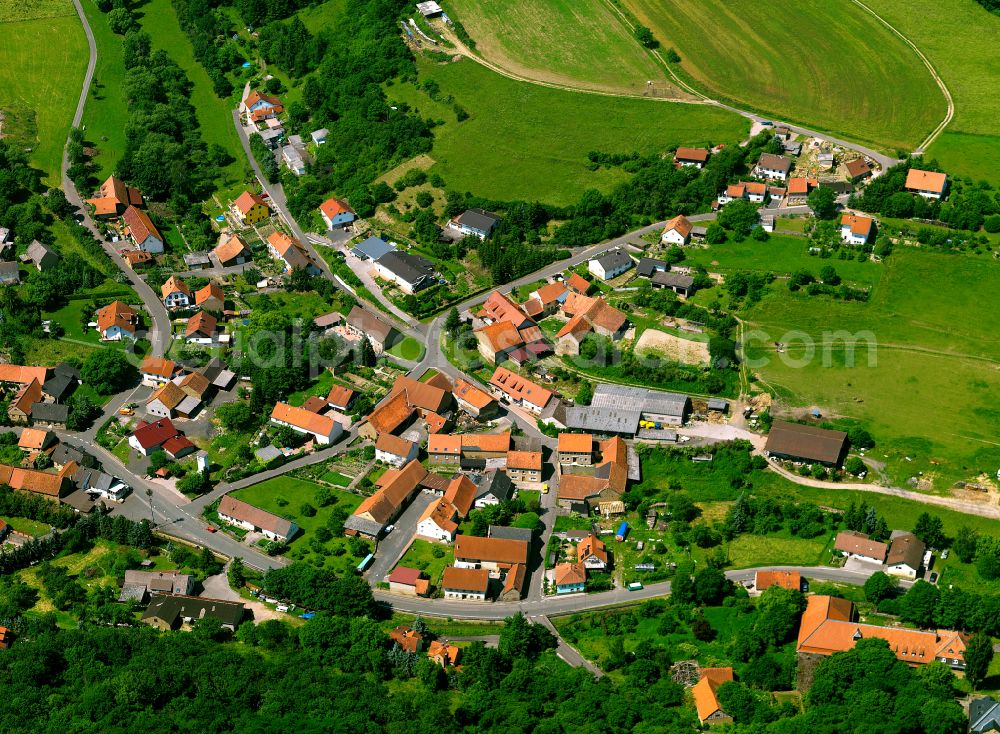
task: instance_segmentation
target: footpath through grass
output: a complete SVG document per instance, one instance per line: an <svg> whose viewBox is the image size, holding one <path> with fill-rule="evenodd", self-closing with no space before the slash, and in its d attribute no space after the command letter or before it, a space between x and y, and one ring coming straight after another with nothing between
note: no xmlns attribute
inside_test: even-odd
<svg viewBox="0 0 1000 734"><path fill-rule="evenodd" d="M31 149L31 162L43 171L46 183L59 187L62 155L80 92L88 60L87 44L81 25L70 0L47 0L38 3L20 4L11 1L0 3L0 79L0 110L10 119L4 123L4 135L12 135L17 144Z"/></svg>

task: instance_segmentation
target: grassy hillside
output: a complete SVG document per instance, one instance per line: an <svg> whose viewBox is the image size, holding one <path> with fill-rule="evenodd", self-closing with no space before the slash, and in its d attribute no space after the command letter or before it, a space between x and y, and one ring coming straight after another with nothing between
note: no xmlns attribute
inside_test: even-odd
<svg viewBox="0 0 1000 734"><path fill-rule="evenodd" d="M608 6L605 0L548 0L544 3L525 0L452 0L450 6L455 8L464 27L476 42L476 50L487 60L524 77L574 86L642 95L647 89L647 81L654 80L660 96L682 96L674 84L666 84L667 74L650 53L643 49L629 30Z"/></svg>
<svg viewBox="0 0 1000 734"><path fill-rule="evenodd" d="M96 145L97 153L92 162L99 169L94 176L101 181L111 173L120 158L125 145L124 129L128 118L128 110L123 101L122 88L124 81L124 71L122 59L122 37L114 34L107 23L106 15L98 10L94 0L80 0L95 38L98 54L93 86L84 111L83 123L86 127L87 139Z"/></svg>
<svg viewBox="0 0 1000 734"><path fill-rule="evenodd" d="M536 200L554 204L573 204L588 187L606 191L629 176L620 170L588 171L586 154L590 151L655 153L674 143L697 145L740 140L747 132L748 123L736 115L708 106L619 98L553 89L507 79L469 60L441 65L418 59L420 85L433 81L440 89L433 101L424 90L410 84L397 84L386 89L390 100L409 103L424 116L445 122L435 130L435 141L431 156L436 162L433 170L441 174L449 188L495 198ZM454 105L463 107L471 116L458 123Z"/></svg>
<svg viewBox="0 0 1000 734"><path fill-rule="evenodd" d="M805 4L766 0L748 6L713 0L623 0L626 5L665 47L675 47L682 58L681 69L709 94L789 120L797 121L888 149L915 147L945 115L946 105L932 78L912 50L863 10L847 0L814 0ZM940 34L950 45L953 40L945 33Z"/></svg>
<svg viewBox="0 0 1000 734"><path fill-rule="evenodd" d="M997 99L1000 94L1000 66L997 62L1000 33L1000 17L989 13L972 0L866 0L869 6L913 41L932 62L953 96L956 109L954 120L928 151L928 155L935 157L950 171L979 180L1000 181L1000 125L998 121Z"/></svg>
<svg viewBox="0 0 1000 734"><path fill-rule="evenodd" d="M32 148L31 162L44 172L49 185L59 185L62 154L85 73L88 57L86 39L70 0L44 0L24 4L0 3L0 79L0 109L10 116L3 132L10 135L20 144Z"/></svg>
<svg viewBox="0 0 1000 734"><path fill-rule="evenodd" d="M1000 289L1000 274L990 259L904 250L890 257L868 303L848 303L790 293L781 281L745 318L749 328L759 330L747 343L749 358L761 361L753 367L764 383L774 389L787 407L817 405L826 416L860 419L880 442L872 457L888 462L890 474L900 482L922 471L925 479L938 478L934 488L944 489L958 479L968 480L983 470L993 475L1000 466L1000 414L994 402L1000 388L1000 341L993 327L993 305L981 295ZM830 335L839 331L860 335L852 367L842 341ZM817 345L810 359L802 339L807 336ZM870 358L864 335L878 343ZM813 272L826 262L838 268L840 260L816 261ZM783 354L775 351L775 341L786 344Z"/></svg>

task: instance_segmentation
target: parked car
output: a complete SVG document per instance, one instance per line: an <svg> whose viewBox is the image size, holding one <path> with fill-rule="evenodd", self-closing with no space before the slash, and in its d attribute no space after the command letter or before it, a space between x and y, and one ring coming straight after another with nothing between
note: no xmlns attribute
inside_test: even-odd
<svg viewBox="0 0 1000 734"><path fill-rule="evenodd" d="M942 551L941 555L941 559L944 560L948 558L950 551L950 549L946 549Z"/></svg>
<svg viewBox="0 0 1000 734"><path fill-rule="evenodd" d="M217 532L217 528L211 525L209 525L205 528L208 532L213 533Z"/></svg>
<svg viewBox="0 0 1000 734"><path fill-rule="evenodd" d="M391 524L385 528L384 533L387 535L391 533L395 528L394 524Z"/></svg>
<svg viewBox="0 0 1000 734"><path fill-rule="evenodd" d="M936 582L938 578L938 573L936 572L932 572L929 578L929 582L932 584L936 583Z"/></svg>

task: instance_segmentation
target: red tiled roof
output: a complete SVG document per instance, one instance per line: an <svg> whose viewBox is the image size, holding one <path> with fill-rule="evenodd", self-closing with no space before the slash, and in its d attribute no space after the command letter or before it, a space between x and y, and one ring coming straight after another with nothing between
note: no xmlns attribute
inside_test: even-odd
<svg viewBox="0 0 1000 734"><path fill-rule="evenodd" d="M140 422L132 434L143 449L149 449L161 445L169 439L179 434L177 430L169 418L164 418L151 423Z"/></svg>
<svg viewBox="0 0 1000 734"><path fill-rule="evenodd" d="M172 361L164 358L151 355L147 355L141 364L140 369L140 373L154 375L168 379L172 378L177 370L176 364Z"/></svg>
<svg viewBox="0 0 1000 734"><path fill-rule="evenodd" d="M454 554L455 558L506 564L527 563L528 543L521 540L460 535L455 539Z"/></svg>
<svg viewBox="0 0 1000 734"><path fill-rule="evenodd" d="M586 294L591 285L590 281L577 273L573 273L566 282L568 288L575 291L580 294Z"/></svg>
<svg viewBox="0 0 1000 734"><path fill-rule="evenodd" d="M480 410L495 402L495 398L469 382L463 379L456 380L454 388L454 394L456 398Z"/></svg>
<svg viewBox="0 0 1000 734"><path fill-rule="evenodd" d="M347 203L335 198L330 198L323 202L319 207L322 213L332 220L338 214L347 212L354 213Z"/></svg>
<svg viewBox="0 0 1000 734"><path fill-rule="evenodd" d="M478 592L484 593L488 590L489 578L489 572L482 569L472 569L452 567L448 567L443 570L442 588L454 590Z"/></svg>
<svg viewBox="0 0 1000 734"><path fill-rule="evenodd" d="M162 242L162 237L145 212L133 206L129 206L122 216L124 223L128 230L129 234L135 243L142 243L147 237L152 236L156 239Z"/></svg>
<svg viewBox="0 0 1000 734"><path fill-rule="evenodd" d="M257 194L249 191L245 191L234 201L234 205L242 214L246 215L255 205L259 205L268 208L266 202Z"/></svg>
<svg viewBox="0 0 1000 734"><path fill-rule="evenodd" d="M450 481L445 492L444 498L455 507L461 517L466 517L470 511L473 505L477 489L475 485L468 476L462 475L458 475Z"/></svg>
<svg viewBox="0 0 1000 734"><path fill-rule="evenodd" d="M865 237L869 237L874 223L874 219L865 216L849 214L843 214L841 221L841 225L850 227L852 234Z"/></svg>
<svg viewBox="0 0 1000 734"><path fill-rule="evenodd" d="M186 337L190 337L196 334L200 334L206 337L211 337L216 333L217 327L217 319L206 312L201 311L189 319L187 323L185 333Z"/></svg>
<svg viewBox="0 0 1000 734"><path fill-rule="evenodd" d="M676 230L681 236L686 238L690 235L693 226L689 220L683 215L678 215L667 222L663 231L664 233Z"/></svg>
<svg viewBox="0 0 1000 734"><path fill-rule="evenodd" d="M354 394L354 390L340 385L333 385L327 397L327 401L330 405L337 406L347 407L353 398Z"/></svg>
<svg viewBox="0 0 1000 734"><path fill-rule="evenodd" d="M368 416L367 421L378 433L391 433L396 430L413 415L414 410L407 401L406 392L400 392L391 396L388 400L378 407Z"/></svg>
<svg viewBox="0 0 1000 734"><path fill-rule="evenodd" d="M116 300L98 311L96 317L99 331L103 333L116 326L130 333L134 333L135 329L133 323L133 321L138 314L135 310L121 301Z"/></svg>
<svg viewBox="0 0 1000 734"><path fill-rule="evenodd" d="M509 451L507 455L507 468L511 469L530 470L540 471L542 467L542 453L539 451L516 451Z"/></svg>
<svg viewBox="0 0 1000 734"><path fill-rule="evenodd" d="M799 572L795 571L756 571L754 586L757 591L763 591L772 586L778 586L783 588L797 591L801 589L801 576Z"/></svg>
<svg viewBox="0 0 1000 734"><path fill-rule="evenodd" d="M590 454L593 450L593 434L560 433L558 436L558 451L561 453L585 453Z"/></svg>
<svg viewBox="0 0 1000 734"><path fill-rule="evenodd" d="M947 176L943 173L934 172L911 168L908 172L905 184L907 190L943 193L946 185Z"/></svg>
<svg viewBox="0 0 1000 734"><path fill-rule="evenodd" d="M673 158L678 161L682 160L689 161L694 161L703 163L707 161L709 156L709 151L701 148L678 147Z"/></svg>
<svg viewBox="0 0 1000 734"><path fill-rule="evenodd" d="M418 569L401 566L397 566L390 574L388 578L388 582L406 585L415 585L418 580L422 577L423 572Z"/></svg>
<svg viewBox="0 0 1000 734"><path fill-rule="evenodd" d="M515 400L524 400L543 409L552 397L552 392L502 367L497 367L489 383Z"/></svg>
<svg viewBox="0 0 1000 734"><path fill-rule="evenodd" d="M335 422L332 417L318 415L303 408L292 406L283 402L277 402L274 407L270 416L272 420L279 421L308 432L326 436L331 435Z"/></svg>

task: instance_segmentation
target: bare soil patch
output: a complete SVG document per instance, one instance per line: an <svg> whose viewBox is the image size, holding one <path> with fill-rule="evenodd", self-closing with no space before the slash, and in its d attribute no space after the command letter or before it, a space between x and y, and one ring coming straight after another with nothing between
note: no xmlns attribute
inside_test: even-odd
<svg viewBox="0 0 1000 734"><path fill-rule="evenodd" d="M653 329L646 329L639 338L635 346L636 352L655 351L673 360L692 365L709 364L710 356L707 343L688 340L668 333Z"/></svg>

